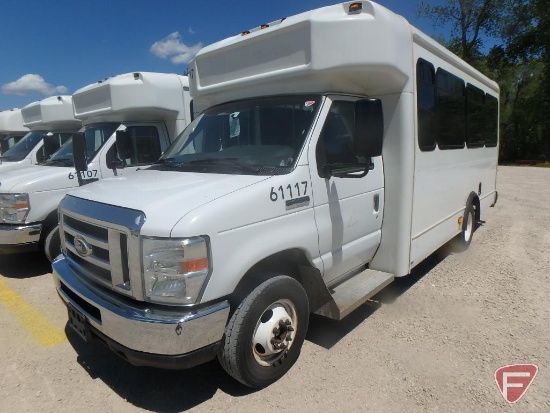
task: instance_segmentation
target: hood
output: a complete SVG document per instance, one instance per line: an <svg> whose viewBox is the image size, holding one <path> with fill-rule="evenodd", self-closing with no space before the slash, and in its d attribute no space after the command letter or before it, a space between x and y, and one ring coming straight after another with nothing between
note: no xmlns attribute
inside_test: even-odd
<svg viewBox="0 0 550 413"><path fill-rule="evenodd" d="M74 168L53 166L34 165L5 171L0 169L0 192L10 192L25 193L40 192L70 188L78 186L78 181L74 176L75 172ZM73 179L68 178L72 172Z"/></svg>
<svg viewBox="0 0 550 413"><path fill-rule="evenodd" d="M259 176L166 171L142 170L130 175L106 179L81 187L69 194L73 196L101 203L119 206L144 212L146 216L146 221L141 233L145 235L149 232L159 236L169 236L171 229L183 216L205 204L246 187L270 178L269 176Z"/></svg>
<svg viewBox="0 0 550 413"><path fill-rule="evenodd" d="M31 158L26 158L20 161L2 161L0 164L0 181L1 183L1 179L5 172L15 169L19 169L27 167L32 165L30 159Z"/></svg>

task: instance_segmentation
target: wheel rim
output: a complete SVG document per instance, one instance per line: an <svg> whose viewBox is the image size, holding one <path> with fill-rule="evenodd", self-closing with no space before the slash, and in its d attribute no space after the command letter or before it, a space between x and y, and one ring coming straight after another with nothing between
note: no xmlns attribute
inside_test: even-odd
<svg viewBox="0 0 550 413"><path fill-rule="evenodd" d="M475 216L474 215L474 211L470 211L468 215L468 220L464 236L466 242L468 242L471 240L473 232Z"/></svg>
<svg viewBox="0 0 550 413"><path fill-rule="evenodd" d="M255 360L262 366L273 366L282 363L283 358L286 356L291 346L297 330L297 312L293 303L287 300L279 300L271 305L264 311L257 324L254 333L252 346Z"/></svg>

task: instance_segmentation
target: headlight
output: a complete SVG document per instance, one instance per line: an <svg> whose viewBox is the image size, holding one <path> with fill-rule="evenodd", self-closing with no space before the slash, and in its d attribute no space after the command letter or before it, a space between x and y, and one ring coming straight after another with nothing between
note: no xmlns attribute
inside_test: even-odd
<svg viewBox="0 0 550 413"><path fill-rule="evenodd" d="M210 264L207 239L200 237L193 237L179 240L165 239L155 239L143 238L143 262L145 295L148 300L152 302L175 304L194 304L198 299L210 270Z"/></svg>
<svg viewBox="0 0 550 413"><path fill-rule="evenodd" d="M29 196L25 193L14 194L4 193L0 195L0 222L7 223L23 223L25 220L30 210Z"/></svg>

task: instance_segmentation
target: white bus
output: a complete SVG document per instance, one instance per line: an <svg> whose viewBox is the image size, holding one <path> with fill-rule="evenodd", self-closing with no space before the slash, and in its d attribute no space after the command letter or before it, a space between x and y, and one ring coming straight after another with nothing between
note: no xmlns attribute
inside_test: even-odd
<svg viewBox="0 0 550 413"><path fill-rule="evenodd" d="M50 151L55 151L69 139L73 133L78 131L83 124L74 117L72 98L69 94L62 96L53 96L29 104L21 109L24 126L31 130L12 147L3 153L0 159L0 175L9 170L16 169L38 164L47 160L47 154L43 144L43 138L47 139Z"/></svg>
<svg viewBox="0 0 550 413"><path fill-rule="evenodd" d="M58 293L69 309L69 323L83 338L99 338L130 363L168 368L186 368L217 356L226 372L249 387L265 387L282 376L297 360L307 329L310 312L340 320L398 277L407 275L424 258L450 240L463 250L470 244L477 223L497 198L496 179L498 144L498 85L414 28L406 20L376 3L364 1L333 5L266 24L201 49L190 66L189 79L195 108L204 108L154 166L121 180L90 184L65 197L59 209L63 256L52 264Z"/></svg>

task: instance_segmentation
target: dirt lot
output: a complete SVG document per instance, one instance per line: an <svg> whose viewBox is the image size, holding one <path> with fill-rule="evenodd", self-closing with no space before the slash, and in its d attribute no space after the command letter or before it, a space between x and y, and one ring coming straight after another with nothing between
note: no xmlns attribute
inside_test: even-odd
<svg viewBox="0 0 550 413"><path fill-rule="evenodd" d="M252 391L231 380L215 362L191 370L176 372L134 367L119 359L99 344L87 346L66 327L66 310L56 295L48 264L37 253L0 258L0 412L177 412L187 410L237 412L276 411L467 412L550 412L550 169L526 167L500 167L498 177L499 201L496 207L481 213L485 223L476 233L470 249L457 255L439 251L430 257L408 277L398 280L373 302L363 306L341 323L313 316L300 360L282 380L261 391ZM497 388L493 374L498 367L515 363L533 363L539 366L538 375L524 397L516 405L507 405Z"/></svg>

